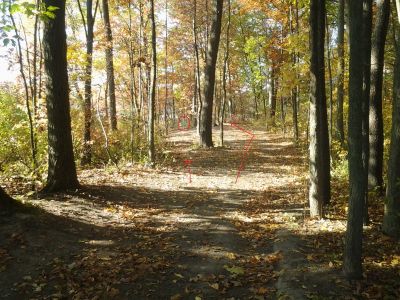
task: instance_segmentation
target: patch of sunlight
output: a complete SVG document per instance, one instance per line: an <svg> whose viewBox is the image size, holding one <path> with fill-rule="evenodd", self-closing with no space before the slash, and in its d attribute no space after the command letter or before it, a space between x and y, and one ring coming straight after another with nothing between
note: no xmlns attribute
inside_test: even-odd
<svg viewBox="0 0 400 300"><path fill-rule="evenodd" d="M210 246L205 245L207 246L202 246L191 249L191 252L196 255L213 258L216 259L225 259L228 257L233 254L233 255L238 256L234 253L230 252L223 248L215 246Z"/></svg>
<svg viewBox="0 0 400 300"><path fill-rule="evenodd" d="M239 212L228 212L224 214L223 213L222 217L233 220L236 220L241 221L247 223L251 223L255 221L254 218L251 218L247 216L243 213Z"/></svg>
<svg viewBox="0 0 400 300"><path fill-rule="evenodd" d="M110 246L114 244L114 241L110 240L84 240L83 242L84 244L100 246Z"/></svg>

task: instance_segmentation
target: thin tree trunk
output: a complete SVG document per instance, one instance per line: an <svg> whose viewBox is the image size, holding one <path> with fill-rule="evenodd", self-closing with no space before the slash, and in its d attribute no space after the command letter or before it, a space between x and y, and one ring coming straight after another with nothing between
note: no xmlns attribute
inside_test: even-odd
<svg viewBox="0 0 400 300"><path fill-rule="evenodd" d="M227 0L228 2L228 19L226 33L226 46L224 58L222 81L223 95L221 112L220 129L220 136L221 146L223 146L224 142L224 121L225 109L227 97L227 89L226 85L227 81L227 72L229 61L230 34L231 18L231 0Z"/></svg>
<svg viewBox="0 0 400 300"><path fill-rule="evenodd" d="M370 98L369 121L369 143L370 151L368 171L368 180L369 188L374 189L376 188L381 195L383 192L383 152L384 148L383 125L382 100L383 74L384 62L384 54L386 38L388 28L390 12L390 0L378 0L376 18L373 34L371 50L371 81Z"/></svg>
<svg viewBox="0 0 400 300"><path fill-rule="evenodd" d="M196 70L196 83L197 103L198 101L197 110L197 132L199 136L200 134L200 123L202 107L201 86L200 64L199 51L198 46L197 25L197 0L194 0L193 5L194 6L193 11L193 42L195 58Z"/></svg>
<svg viewBox="0 0 400 300"><path fill-rule="evenodd" d="M31 150L32 162L32 168L35 175L37 174L37 153L35 139L34 122L33 120L31 107L29 97L29 92L28 81L24 70L24 66L22 48L20 40L21 40L13 14L11 14L11 2L9 2L10 10L10 17L14 30L16 38L16 42L18 54L19 69L22 79L24 88L25 104L27 111L28 118L29 122L29 133Z"/></svg>
<svg viewBox="0 0 400 300"><path fill-rule="evenodd" d="M156 85L157 60L156 43L156 29L154 7L154 0L150 0L150 8L151 30L152 61L151 72L151 76L150 89L148 105L148 157L151 166L154 166L155 160L154 128L155 107Z"/></svg>
<svg viewBox="0 0 400 300"><path fill-rule="evenodd" d="M112 130L117 130L116 102L115 85L114 67L113 58L113 39L110 20L109 11L109 7L108 0L103 0L102 5L103 3L103 16L105 29L106 41L106 47L105 54L106 60L107 82L108 87L109 109L110 124Z"/></svg>
<svg viewBox="0 0 400 300"><path fill-rule="evenodd" d="M338 74L337 97L337 112L336 127L338 134L339 140L343 148L345 139L344 128L343 106L344 98L344 75L345 69L344 46L344 40L345 6L345 0L339 0L339 8L338 31L337 43L338 55Z"/></svg>
<svg viewBox="0 0 400 300"><path fill-rule="evenodd" d="M167 115L168 93L168 4L167 0L165 2L165 16L166 14L165 21L165 92L164 111L164 118L166 134L168 134L168 122L167 118L168 114Z"/></svg>
<svg viewBox="0 0 400 300"><path fill-rule="evenodd" d="M212 134L212 123L213 101L213 96L215 84L215 72L218 53L221 29L222 14L223 4L223 0L213 0L213 17L209 41L207 49L206 62L204 73L203 101L202 114L200 125L200 145L204 147L213 147Z"/></svg>
<svg viewBox="0 0 400 300"><path fill-rule="evenodd" d="M84 138L83 153L81 161L82 165L87 165L91 163L92 159L91 133L92 115L92 57L93 53L94 31L94 25L95 19L93 13L93 0L86 0L86 19L84 16L83 11L80 4L80 0L77 0L78 5L84 25L86 37L86 54L85 77L84 84L85 88L84 97L85 100L84 105ZM96 3L96 8L97 10L98 1Z"/></svg>
<svg viewBox="0 0 400 300"><path fill-rule="evenodd" d="M272 64L270 74L270 93L269 97L270 107L270 115L271 121L273 128L275 125L276 105L276 95L275 80L276 82L275 75L275 68L274 64Z"/></svg>
<svg viewBox="0 0 400 300"><path fill-rule="evenodd" d="M333 84L332 77L331 58L330 37L330 32L327 15L326 17L325 15L326 21L325 19L326 32L326 36L327 56L328 76L329 76L329 106L330 111L329 112L329 122L330 128L329 132L330 142L332 141L333 135Z"/></svg>

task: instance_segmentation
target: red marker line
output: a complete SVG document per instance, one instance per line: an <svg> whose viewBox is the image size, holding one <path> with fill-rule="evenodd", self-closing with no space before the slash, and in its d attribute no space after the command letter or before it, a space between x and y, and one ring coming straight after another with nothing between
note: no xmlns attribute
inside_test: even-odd
<svg viewBox="0 0 400 300"><path fill-rule="evenodd" d="M184 165L188 168L189 178L189 183L191 183L191 170L190 166L192 162L193 161L189 159L185 159L187 160L184 160Z"/></svg>
<svg viewBox="0 0 400 300"><path fill-rule="evenodd" d="M241 127L237 125L238 124L234 121L232 121L231 124L232 127L234 127L247 134L250 135L250 139L246 140L246 141L243 148L244 151L243 152L240 165L238 169L235 183L237 183L238 180L240 176L241 172L245 167L246 162L250 148L251 148L251 144L253 141L255 137L255 136L252 132L248 131Z"/></svg>

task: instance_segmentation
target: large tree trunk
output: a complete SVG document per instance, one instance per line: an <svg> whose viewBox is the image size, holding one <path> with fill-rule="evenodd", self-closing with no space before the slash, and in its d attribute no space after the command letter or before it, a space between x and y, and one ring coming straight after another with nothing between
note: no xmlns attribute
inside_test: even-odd
<svg viewBox="0 0 400 300"><path fill-rule="evenodd" d="M363 148L363 134L362 130L363 118L363 112L361 109L363 101L363 55L361 55L365 49L363 49L363 5L362 1L351 0L349 4L350 50L349 104L348 134L349 152L348 156L349 166L350 193L347 224L346 238L345 243L343 268L345 276L352 279L361 278L362 274L362 266L361 262L362 250L362 239L364 200L366 189L363 173L364 173L362 152Z"/></svg>
<svg viewBox="0 0 400 300"><path fill-rule="evenodd" d="M156 41L156 29L154 9L154 0L150 0L150 6L151 32L152 59L151 74L150 91L148 99L148 127L149 125L148 132L148 156L150 164L153 166L155 162L155 155L154 132L155 105L156 88L157 64Z"/></svg>
<svg viewBox="0 0 400 300"><path fill-rule="evenodd" d="M211 28L210 37L207 48L206 63L204 73L203 100L202 110L200 124L200 145L203 147L213 147L212 134L212 123L213 103L215 80L216 63L218 54L221 29L222 16L223 4L223 0L213 0L213 18Z"/></svg>
<svg viewBox="0 0 400 300"><path fill-rule="evenodd" d="M109 7L108 0L103 0L103 16L105 29L106 43L106 48L105 53L106 61L107 81L108 89L109 107L110 113L109 113L111 129L113 130L117 130L116 104L115 85L114 67L113 60L113 39L110 20L109 11Z"/></svg>
<svg viewBox="0 0 400 300"><path fill-rule="evenodd" d="M377 9L375 25L373 32L371 58L371 79L370 98L369 121L369 144L370 152L369 161L368 180L369 188L373 189L378 188L379 193L383 192L383 128L382 101L383 74L384 60L384 56L385 44L389 21L390 11L390 0L377 0Z"/></svg>
<svg viewBox="0 0 400 300"><path fill-rule="evenodd" d="M344 96L344 75L345 69L344 46L344 34L345 32L344 28L345 22L345 0L339 0L339 7L338 30L337 42L338 54L338 74L337 97L337 112L336 127L338 135L339 141L343 147L345 139L344 126L343 108Z"/></svg>
<svg viewBox="0 0 400 300"><path fill-rule="evenodd" d="M77 178L76 168L74 159L71 129L68 77L67 68L67 50L65 26L65 1L61 0L44 0L45 6L54 6L60 8L54 11L55 15L55 19L50 19L45 22L43 41L45 71L47 76L46 87L46 98L48 121L48 173L47 184L43 191L51 192L77 188L79 185Z"/></svg>
<svg viewBox="0 0 400 300"><path fill-rule="evenodd" d="M392 128L391 135L391 139L388 169L388 182L386 195L385 210L383 222L383 231L387 234L396 238L400 238L400 156L400 27L396 21L395 29L396 27L395 33L396 57L394 71L393 94ZM399 3L397 1L398 14L400 9Z"/></svg>
<svg viewBox="0 0 400 300"><path fill-rule="evenodd" d="M84 88L84 100L84 138L83 153L81 161L82 165L86 165L91 163L92 159L91 133L92 115L92 57L93 53L94 31L94 19L92 9L93 11L93 0L87 0L86 3L86 58ZM83 20L84 18L82 13Z"/></svg>
<svg viewBox="0 0 400 300"><path fill-rule="evenodd" d="M325 1L312 0L310 13L311 37L311 66L310 70L311 74L310 117L310 147L310 188L309 193L310 213L311 217L322 217L323 213L322 206L329 201L330 195L330 164L329 151L328 130L326 108L325 79L324 47L325 27Z"/></svg>

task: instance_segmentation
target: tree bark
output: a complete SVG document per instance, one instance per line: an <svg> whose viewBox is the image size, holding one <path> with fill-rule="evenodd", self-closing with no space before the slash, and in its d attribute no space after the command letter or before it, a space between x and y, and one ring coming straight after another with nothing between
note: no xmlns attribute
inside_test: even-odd
<svg viewBox="0 0 400 300"><path fill-rule="evenodd" d="M309 148L310 154L310 188L309 193L310 213L311 217L323 217L323 205L329 201L330 195L330 168L329 145L326 106L325 81L324 41L325 35L325 1L312 0L310 14L311 36L311 66L310 70L311 74L310 101L310 123L309 127L310 133L310 144Z"/></svg>
<svg viewBox="0 0 400 300"><path fill-rule="evenodd" d="M224 142L224 121L225 109L227 97L227 89L226 85L227 81L227 73L229 61L230 34L231 18L231 0L227 0L228 2L228 19L226 33L226 46L224 58L222 85L223 90L222 105L221 111L220 130L220 136L221 146L223 146Z"/></svg>
<svg viewBox="0 0 400 300"><path fill-rule="evenodd" d="M212 123L213 103L215 80L216 63L218 54L221 29L222 16L223 4L223 0L213 0L213 18L211 27L210 36L207 48L206 61L204 72L203 103L200 124L200 145L203 147L213 147L212 134Z"/></svg>
<svg viewBox="0 0 400 300"><path fill-rule="evenodd" d="M116 102L115 85L114 67L113 58L113 37L111 27L109 12L109 7L108 0L102 0L103 8L103 17L105 29L106 43L106 48L105 53L106 61L107 83L108 87L109 109L110 124L112 130L117 130Z"/></svg>
<svg viewBox="0 0 400 300"><path fill-rule="evenodd" d="M350 50L349 105L348 133L349 137L349 152L348 156L349 164L349 174L350 194L348 212L346 237L345 244L343 270L346 277L350 279L362 278L362 265L361 261L362 251L362 237L365 188L364 179L362 175L364 172L362 151L363 149L363 112L361 109L363 102L363 55L360 54L366 49L363 49L363 5L362 1L354 0L349 0L349 6Z"/></svg>
<svg viewBox="0 0 400 300"><path fill-rule="evenodd" d="M156 85L157 60L156 43L156 29L154 7L154 0L151 0L150 3L151 35L152 60L151 73L150 91L148 99L148 127L149 125L148 132L148 158L151 166L154 166L155 160L154 128L155 107Z"/></svg>
<svg viewBox="0 0 400 300"><path fill-rule="evenodd" d="M369 117L370 95L371 71L371 47L372 25L372 0L363 0L363 52L360 54L363 55L363 101L362 105L363 119L363 123L362 127L363 133L363 169L364 167L363 177L365 186L365 206L364 204L365 211L363 216L364 218L364 224L368 225L369 221L368 210L368 176L369 154Z"/></svg>
<svg viewBox="0 0 400 300"><path fill-rule="evenodd" d="M384 61L384 55L385 45L388 28L390 12L390 0L377 0L377 9L375 25L373 31L371 54L371 78L370 97L369 120L369 145L370 151L368 177L368 184L370 189L378 188L378 191L381 195L383 191L383 152L384 148L382 103L383 73Z"/></svg>
<svg viewBox="0 0 400 300"><path fill-rule="evenodd" d="M45 72L47 76L46 87L46 98L48 121L48 172L47 183L43 191L48 192L60 191L79 187L74 159L71 129L68 77L67 68L67 50L65 26L65 1L61 0L43 0L46 7L51 5L60 8L54 11L55 15L55 19L49 19L45 22L43 39Z"/></svg>
<svg viewBox="0 0 400 300"><path fill-rule="evenodd" d="M393 93L392 127L391 132L391 141L389 154L388 173L388 182L386 195L385 210L382 227L384 232L389 235L396 238L400 238L400 36L399 32L400 28L396 21L395 28L395 48L396 54L394 70ZM400 3L396 1L398 12L400 12ZM400 21L400 14L399 17L399 23Z"/></svg>
<svg viewBox="0 0 400 300"><path fill-rule="evenodd" d="M86 58L84 88L84 138L83 153L81 161L82 165L87 165L91 163L92 159L92 146L91 135L92 113L92 57L93 53L94 31L94 22L95 20L93 14L93 0L86 0L86 22L79 1L78 2L82 18L84 22L86 37Z"/></svg>
<svg viewBox="0 0 400 300"><path fill-rule="evenodd" d="M344 91L344 74L345 70L344 51L344 30L345 16L344 18L345 12L345 0L339 0L339 8L338 31L337 41L338 61L338 72L337 99L337 103L336 128L337 132L340 143L343 148L345 138L344 137L344 124L343 113Z"/></svg>

